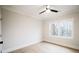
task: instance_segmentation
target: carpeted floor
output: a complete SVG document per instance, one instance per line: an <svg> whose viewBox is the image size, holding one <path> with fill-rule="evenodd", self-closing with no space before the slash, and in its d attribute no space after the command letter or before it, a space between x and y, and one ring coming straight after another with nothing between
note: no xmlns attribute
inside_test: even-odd
<svg viewBox="0 0 79 59"><path fill-rule="evenodd" d="M63 47L52 44L44 42L40 42L42 43L35 44L28 47L27 47L20 49L17 50L12 52L13 53L74 53L79 52L79 51L74 50Z"/></svg>

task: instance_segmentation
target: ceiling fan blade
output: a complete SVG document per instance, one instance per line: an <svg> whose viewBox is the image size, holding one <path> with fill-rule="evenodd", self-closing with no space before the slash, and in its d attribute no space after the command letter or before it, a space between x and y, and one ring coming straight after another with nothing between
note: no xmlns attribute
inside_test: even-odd
<svg viewBox="0 0 79 59"><path fill-rule="evenodd" d="M41 14L45 12L46 10L43 11L38 14Z"/></svg>
<svg viewBox="0 0 79 59"><path fill-rule="evenodd" d="M55 12L59 12L56 10L50 9L50 11Z"/></svg>

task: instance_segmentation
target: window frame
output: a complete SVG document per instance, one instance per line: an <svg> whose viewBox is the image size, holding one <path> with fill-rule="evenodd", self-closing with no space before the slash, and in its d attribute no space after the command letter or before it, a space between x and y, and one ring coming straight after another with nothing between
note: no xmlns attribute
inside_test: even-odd
<svg viewBox="0 0 79 59"><path fill-rule="evenodd" d="M49 23L49 37L61 38L68 39L73 39L74 35L73 36L74 32L74 26L73 19L68 19L66 20L61 20L50 22ZM54 22L62 22L60 21L64 22L62 21L68 21L72 22L72 29L71 33L72 31L71 37L62 36L52 35L52 27L51 27L53 23L54 25Z"/></svg>

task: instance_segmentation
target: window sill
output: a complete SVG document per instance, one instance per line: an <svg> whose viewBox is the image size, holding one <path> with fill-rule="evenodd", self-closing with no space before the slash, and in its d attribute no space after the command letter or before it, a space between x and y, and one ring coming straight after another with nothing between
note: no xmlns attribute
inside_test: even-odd
<svg viewBox="0 0 79 59"><path fill-rule="evenodd" d="M51 35L51 37L59 38L64 39L73 39L73 37L71 37L59 36Z"/></svg>

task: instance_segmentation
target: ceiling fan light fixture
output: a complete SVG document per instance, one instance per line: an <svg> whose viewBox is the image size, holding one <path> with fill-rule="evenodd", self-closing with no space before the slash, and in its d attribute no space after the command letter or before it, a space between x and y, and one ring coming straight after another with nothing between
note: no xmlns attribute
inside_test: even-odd
<svg viewBox="0 0 79 59"><path fill-rule="evenodd" d="M46 6L45 10L42 11L38 14L41 14L45 12L46 13L54 12L57 13L59 11L57 10L51 9L49 5L46 5Z"/></svg>
<svg viewBox="0 0 79 59"><path fill-rule="evenodd" d="M48 10L46 10L46 13L50 13L51 12L48 8Z"/></svg>
<svg viewBox="0 0 79 59"><path fill-rule="evenodd" d="M50 7L48 4L46 8L49 9Z"/></svg>

